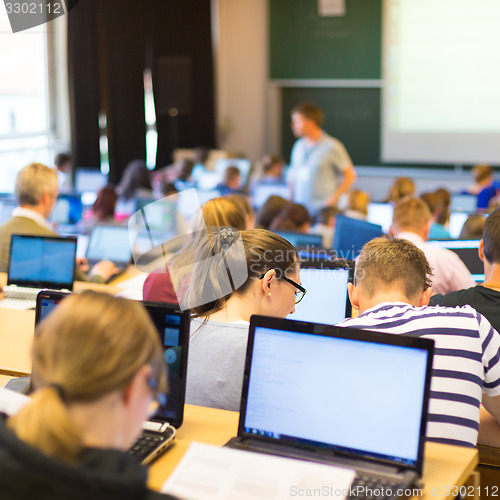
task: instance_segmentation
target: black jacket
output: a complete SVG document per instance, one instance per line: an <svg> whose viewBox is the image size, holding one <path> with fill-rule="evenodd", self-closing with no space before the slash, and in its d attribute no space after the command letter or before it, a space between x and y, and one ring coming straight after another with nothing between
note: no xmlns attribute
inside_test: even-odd
<svg viewBox="0 0 500 500"><path fill-rule="evenodd" d="M147 469L139 465L135 459L118 450L90 449L85 450L78 463L74 465L47 456L18 439L16 435L5 427L5 416L0 416L0 499L5 500L117 500L173 500L174 497L150 491L146 488Z"/></svg>

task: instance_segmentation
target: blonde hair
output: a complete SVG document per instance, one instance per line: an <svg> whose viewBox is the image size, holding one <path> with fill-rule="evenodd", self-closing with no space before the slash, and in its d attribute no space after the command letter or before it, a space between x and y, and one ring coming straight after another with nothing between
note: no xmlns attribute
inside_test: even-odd
<svg viewBox="0 0 500 500"><path fill-rule="evenodd" d="M82 430L71 420L66 404L92 402L115 391L123 390L143 365L152 365L152 379L156 381L160 392L165 392L167 388L167 375L159 336L147 312L139 302L113 297L107 294L87 291L69 296L36 329L32 352L33 363L32 368L35 390L32 401L7 421L7 425L20 439L49 456L54 456L69 462L75 461L83 449Z"/></svg>
<svg viewBox="0 0 500 500"><path fill-rule="evenodd" d="M364 191L360 190L353 190L349 193L348 202L348 209L360 212L366 216L368 215L368 205L370 201L370 197L368 193Z"/></svg>
<svg viewBox="0 0 500 500"><path fill-rule="evenodd" d="M33 206L37 205L41 202L43 195L47 192L56 197L58 190L57 174L55 170L39 163L31 163L20 170L16 178L15 191L18 202L20 206L28 205Z"/></svg>
<svg viewBox="0 0 500 500"><path fill-rule="evenodd" d="M397 231L412 230L419 231L430 221L432 216L428 206L422 199L409 197L401 200L395 205L393 215L393 223Z"/></svg>
<svg viewBox="0 0 500 500"><path fill-rule="evenodd" d="M403 198L407 196L413 196L416 190L415 184L411 178L405 177L398 177L394 182L390 189L388 197L386 201L389 202L397 202Z"/></svg>
<svg viewBox="0 0 500 500"><path fill-rule="evenodd" d="M207 228L214 227L231 227L240 230L246 229L246 214L241 204L233 197L217 197L207 201L201 208L196 217L193 225L195 230L202 229L205 224Z"/></svg>

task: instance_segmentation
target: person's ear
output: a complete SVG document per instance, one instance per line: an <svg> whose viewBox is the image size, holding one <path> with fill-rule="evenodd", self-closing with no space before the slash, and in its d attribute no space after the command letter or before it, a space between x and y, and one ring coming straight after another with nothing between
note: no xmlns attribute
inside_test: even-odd
<svg viewBox="0 0 500 500"><path fill-rule="evenodd" d="M358 287L357 287L352 283L348 283L347 286L348 293L351 304L354 309L358 310L360 309L359 300L359 294Z"/></svg>
<svg viewBox="0 0 500 500"><path fill-rule="evenodd" d="M429 304L430 299L433 294L433 292L432 287L430 287L425 290L422 293L420 298L419 307L422 306L428 306Z"/></svg>
<svg viewBox="0 0 500 500"><path fill-rule="evenodd" d="M483 239L481 239L479 245L478 250L478 254L480 259L484 264L484 243Z"/></svg>
<svg viewBox="0 0 500 500"><path fill-rule="evenodd" d="M148 380L152 373L152 367L149 365L143 365L133 377L130 381L125 388L123 392L122 400L125 406L134 406L140 397L144 393L145 388L149 386Z"/></svg>
<svg viewBox="0 0 500 500"><path fill-rule="evenodd" d="M275 282L273 281L276 277L276 272L273 268L265 273L263 278L261 281L261 286L262 292L266 295L270 295L271 293L271 285Z"/></svg>

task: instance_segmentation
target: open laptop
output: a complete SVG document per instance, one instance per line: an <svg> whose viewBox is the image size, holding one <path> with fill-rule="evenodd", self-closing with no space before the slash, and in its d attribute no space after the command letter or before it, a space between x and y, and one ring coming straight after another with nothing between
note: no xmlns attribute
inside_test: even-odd
<svg viewBox="0 0 500 500"><path fill-rule="evenodd" d="M119 270L118 274L126 270L131 261L133 248L137 237L138 230L124 226L98 225L93 228L89 240L86 253L86 258L90 267L103 260L109 260L113 262ZM117 274L111 277L115 278Z"/></svg>
<svg viewBox="0 0 500 500"><path fill-rule="evenodd" d="M333 325L351 316L351 304L348 297L347 288L347 283L353 280L354 270L354 261L333 261L322 259L300 259L300 279L302 286L306 288L307 292L302 300L296 305L294 314L289 317L294 320L307 321Z"/></svg>
<svg viewBox="0 0 500 500"><path fill-rule="evenodd" d="M396 498L396 490L410 488L421 476L422 470L434 341L415 337L389 334L260 316L251 316L238 431L238 436L229 441L228 446L246 450L330 464L356 470L354 488L383 487L393 493L389 498ZM356 489L357 497L363 499L363 490Z"/></svg>
<svg viewBox="0 0 500 500"><path fill-rule="evenodd" d="M322 248L322 235L318 234L310 233L303 233L287 231L275 231L275 233L289 241L296 249L302 249L314 247Z"/></svg>
<svg viewBox="0 0 500 500"><path fill-rule="evenodd" d="M168 368L168 377L169 391L166 405L159 408L155 415L143 424L143 432L128 452L144 464L149 463L167 448L172 442L175 436L176 429L182 425L183 420L185 396L190 318L189 311L181 312L176 305L161 303L143 302L143 303L157 329L164 351L164 355ZM35 324L45 318L68 293L49 291L41 291L37 298Z"/></svg>
<svg viewBox="0 0 500 500"><path fill-rule="evenodd" d="M430 246L449 249L457 254L464 263L470 272L473 278L477 282L484 282L484 265L479 256L478 251L480 240L430 240L425 242Z"/></svg>
<svg viewBox="0 0 500 500"><path fill-rule="evenodd" d="M338 257L342 259L353 260L358 256L364 244L374 238L381 236L383 233L381 225L375 224L361 220L351 218L341 215L337 215L336 220L334 236L332 246Z"/></svg>
<svg viewBox="0 0 500 500"><path fill-rule="evenodd" d="M76 237L66 237L22 235L12 235L11 239L7 286L3 288L7 298L0 301L0 307L27 309L35 307L36 297L40 289L73 290L77 241Z"/></svg>
<svg viewBox="0 0 500 500"><path fill-rule="evenodd" d="M80 195L66 194L59 194L57 201L53 209L50 217L50 221L57 226L58 233L68 233L72 234L76 233L77 223L81 220L83 207Z"/></svg>

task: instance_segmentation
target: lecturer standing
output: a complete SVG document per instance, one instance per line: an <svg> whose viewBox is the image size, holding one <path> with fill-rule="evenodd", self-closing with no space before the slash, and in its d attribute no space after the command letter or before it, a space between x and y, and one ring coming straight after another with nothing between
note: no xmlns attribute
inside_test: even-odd
<svg viewBox="0 0 500 500"><path fill-rule="evenodd" d="M301 103L293 108L291 114L291 127L294 134L298 139L293 146L291 154L289 177L294 201L306 206L311 213L316 213L324 206L335 206L341 195L347 191L356 179L356 173L352 161L343 144L323 131L321 127L324 120L323 112L316 106L310 103Z"/></svg>

